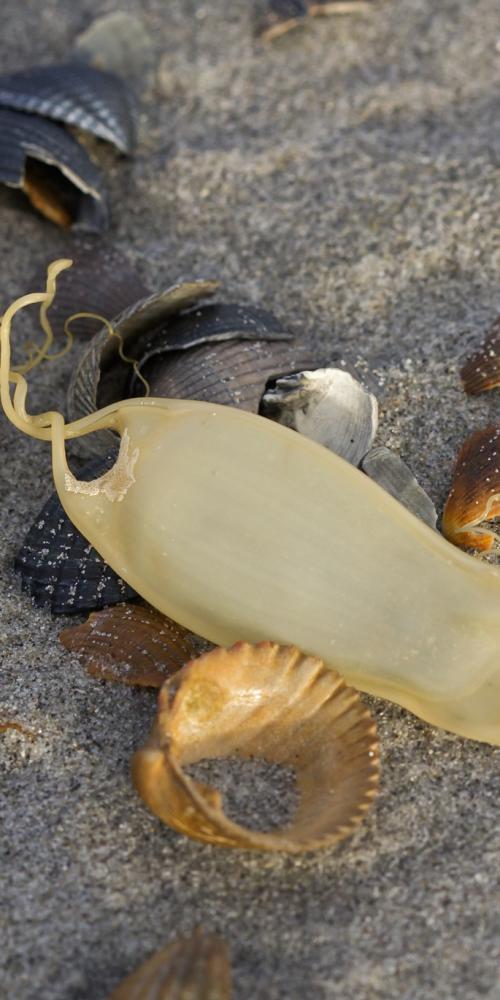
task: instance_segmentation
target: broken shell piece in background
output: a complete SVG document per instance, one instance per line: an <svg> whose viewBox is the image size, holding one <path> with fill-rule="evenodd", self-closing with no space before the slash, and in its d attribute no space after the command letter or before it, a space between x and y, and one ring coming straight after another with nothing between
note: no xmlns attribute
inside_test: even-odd
<svg viewBox="0 0 500 1000"><path fill-rule="evenodd" d="M231 977L227 945L221 938L198 929L188 938L181 938L172 942L151 957L125 979L110 995L109 1000L231 1000Z"/></svg>
<svg viewBox="0 0 500 1000"><path fill-rule="evenodd" d="M58 637L65 648L76 655L89 674L100 679L147 687L160 687L166 679L182 668L186 661L198 655L208 647L206 642L149 606L130 604L121 604L90 615L88 621L81 625L64 629Z"/></svg>
<svg viewBox="0 0 500 1000"><path fill-rule="evenodd" d="M71 333L87 340L102 328L102 318L111 320L131 305L151 294L135 269L118 249L110 244L72 252L74 266L61 274L57 290L57 295L48 312L48 316L55 338L64 338L64 323L77 312L95 313L98 319L80 318L71 323ZM34 275L29 287L38 287L45 281L45 267ZM38 315L32 314L34 321L39 329Z"/></svg>
<svg viewBox="0 0 500 1000"><path fill-rule="evenodd" d="M119 577L104 561L88 541L81 535L68 518L63 509L58 496L55 492L39 513L28 533L14 563L15 570L21 574L22 589L31 595L37 606L49 607L53 614L71 614L89 611L132 599L137 596L134 590ZM83 478L91 479L107 468L112 460L108 457L87 464L80 473Z"/></svg>
<svg viewBox="0 0 500 1000"><path fill-rule="evenodd" d="M172 681L167 681L160 691L157 720L149 742L133 756L133 784L152 812L175 829L197 839L222 846L294 853L332 846L353 832L369 809L378 790L379 760L375 723L355 691L347 687L338 673L313 656L306 656L296 648L263 641L255 646L239 642L229 650L217 648L187 664ZM243 827L229 819L223 811L220 793L190 778L182 768L202 760L235 756L247 759L259 758L294 769L300 802L289 826L274 832L260 832Z"/></svg>
<svg viewBox="0 0 500 1000"><path fill-rule="evenodd" d="M53 122L22 112L0 109L0 181L10 187L22 189L36 208L50 220L62 226L97 232L104 228L107 223L107 209L101 176L83 148L63 127Z"/></svg>
<svg viewBox="0 0 500 1000"><path fill-rule="evenodd" d="M478 352L474 354L470 360L465 363L460 372L465 391L469 394L474 395L500 387L500 317L498 317L492 325L484 342Z"/></svg>
<svg viewBox="0 0 500 1000"><path fill-rule="evenodd" d="M436 529L437 517L437 512L430 498L417 481L410 470L401 457L383 446L375 446L363 457L360 468L374 481L398 500L409 510L432 528Z"/></svg>
<svg viewBox="0 0 500 1000"><path fill-rule="evenodd" d="M308 8L309 12L312 16L335 15L340 15L365 12L370 10L373 6L373 0L309 0Z"/></svg>
<svg viewBox="0 0 500 1000"><path fill-rule="evenodd" d="M297 27L308 16L308 7L307 0L262 0L256 4L256 27L255 32L261 41L270 41L284 34L293 28Z"/></svg>
<svg viewBox="0 0 500 1000"><path fill-rule="evenodd" d="M135 122L131 95L122 80L113 73L105 72L78 62L35 67L12 74L0 76L0 107L14 109L75 126L113 144L123 153L130 153L135 145Z"/></svg>
<svg viewBox="0 0 500 1000"><path fill-rule="evenodd" d="M375 396L368 392L347 372L338 368L324 368L313 371L305 371L278 379L274 387L266 391L262 399L261 414L291 428L323 445L352 464L357 466L372 445L378 427L378 405Z"/></svg>
<svg viewBox="0 0 500 1000"><path fill-rule="evenodd" d="M187 352L177 352L161 357L157 356L140 369L150 387L151 395L172 398L205 400L257 412L268 380L285 371L295 370L311 363L311 355L302 348L288 343L261 341L234 340L230 342L201 344Z"/></svg>
<svg viewBox="0 0 500 1000"><path fill-rule="evenodd" d="M142 19L126 11L116 10L97 18L77 38L75 44L75 54L88 61L94 66L102 70L107 70L122 76L127 80L132 76L140 80L154 59L153 40L146 30Z"/></svg>
<svg viewBox="0 0 500 1000"><path fill-rule="evenodd" d="M442 531L446 538L454 544L464 548L472 548L485 552L490 551L496 541L500 541L500 536L486 523L500 516L500 424L473 432L467 439L458 454L453 475L452 486L443 512L442 523Z"/></svg>

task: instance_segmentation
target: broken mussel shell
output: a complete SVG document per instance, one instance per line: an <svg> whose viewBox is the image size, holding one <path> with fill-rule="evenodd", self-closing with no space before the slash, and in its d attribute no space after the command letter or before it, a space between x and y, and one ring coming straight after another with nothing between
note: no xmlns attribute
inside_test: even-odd
<svg viewBox="0 0 500 1000"><path fill-rule="evenodd" d="M437 521L437 511L430 498L420 485L404 461L397 455L384 446L377 445L369 450L360 463L361 470L431 528L435 529Z"/></svg>
<svg viewBox="0 0 500 1000"><path fill-rule="evenodd" d="M299 26L309 13L307 0L257 0L255 7L255 34L263 41L270 41L284 34L293 28Z"/></svg>
<svg viewBox="0 0 500 1000"><path fill-rule="evenodd" d="M286 350L281 346L266 360L265 351L256 347L254 360L244 349L232 351L224 343L232 338L253 341L260 339L280 342L291 337L273 315L258 308L229 304L198 306L190 312L184 312L197 301L214 293L217 287L216 282L196 281L183 283L135 304L111 322L115 337L105 328L94 336L76 368L69 387L67 404L70 418L76 419L94 412L96 408L129 396L144 395L146 386L151 396L178 395L182 392L193 399L199 391L202 397L238 405L238 378L242 379L241 392L249 408L257 409L269 370L273 373L288 367ZM94 450L105 446L104 435L92 435L86 446ZM213 349L220 341L224 347L219 359ZM184 361L181 355L189 348L189 358ZM108 446L113 438L107 435Z"/></svg>
<svg viewBox="0 0 500 1000"><path fill-rule="evenodd" d="M494 531L489 523L500 516L500 424L473 432L467 439L458 454L453 475L452 486L445 505L442 520L442 530L445 537L454 544L464 548L471 548L484 552L490 551L496 542L500 542L500 536Z"/></svg>
<svg viewBox="0 0 500 1000"><path fill-rule="evenodd" d="M176 939L157 952L129 975L110 995L109 1000L231 1000L231 977L227 945L220 937L196 929L190 937Z"/></svg>
<svg viewBox="0 0 500 1000"><path fill-rule="evenodd" d="M28 533L14 563L14 568L21 576L22 589L30 595L37 606L48 607L55 614L70 614L88 611L131 600L137 596L134 590L110 568L92 546L74 526L65 513L58 496L54 493L39 513ZM108 468L111 461L109 457L87 463L80 473L82 478L91 479Z"/></svg>
<svg viewBox="0 0 500 1000"><path fill-rule="evenodd" d="M135 125L133 104L130 92L119 76L93 67L81 62L75 61L58 65L39 66L11 74L0 76L0 107L14 109L75 126L113 144L123 153L130 153L135 145Z"/></svg>
<svg viewBox="0 0 500 1000"><path fill-rule="evenodd" d="M378 405L375 396L365 390L361 384L349 373L342 369L331 367L308 371L302 371L279 379L262 397L261 413L321 444L356 467L373 444L378 424Z"/></svg>
<svg viewBox="0 0 500 1000"><path fill-rule="evenodd" d="M107 210L104 191L100 174L81 145L61 126L53 122L22 112L0 109L0 181L10 187L22 189L35 207L50 220L62 226L97 232L107 224Z"/></svg>
<svg viewBox="0 0 500 1000"><path fill-rule="evenodd" d="M206 642L151 607L140 604L122 604L91 614L86 623L65 629L58 636L64 648L76 655L89 674L100 679L147 687L160 687L166 679L181 669L186 662L207 648Z"/></svg>
<svg viewBox="0 0 500 1000"><path fill-rule="evenodd" d="M374 721L355 691L347 687L338 672L326 668L319 658L303 654L296 648L263 641L255 645L241 642L228 649L217 648L188 663L175 678L165 683L159 694L158 717L148 744L134 755L132 766L134 786L153 813L174 829L205 842L229 847L296 853L332 846L351 834L369 810L379 786L379 754ZM190 778L183 768L202 760L235 756L246 759L258 758L294 769L300 801L290 824L280 830L261 832L238 825L224 814L220 792Z"/></svg>
<svg viewBox="0 0 500 1000"><path fill-rule="evenodd" d="M72 254L74 266L61 274L56 296L47 315L56 339L64 339L64 324L77 313L93 314L95 318L83 316L71 322L70 327L72 334L87 340L102 328L102 318L110 321L131 306L152 294L135 269L116 247L110 244L76 251ZM45 279L45 270L38 269L29 285L37 288ZM38 321L33 314L33 321Z"/></svg>
<svg viewBox="0 0 500 1000"><path fill-rule="evenodd" d="M465 391L472 396L500 387L500 317L498 317L492 325L482 346L463 366L460 373Z"/></svg>

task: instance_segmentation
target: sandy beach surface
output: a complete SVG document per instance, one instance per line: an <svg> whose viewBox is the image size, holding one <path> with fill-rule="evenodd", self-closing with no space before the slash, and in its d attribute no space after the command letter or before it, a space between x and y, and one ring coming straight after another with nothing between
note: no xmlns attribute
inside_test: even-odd
<svg viewBox="0 0 500 1000"><path fill-rule="evenodd" d="M497 0L388 0L359 16L319 18L266 47L254 41L250 0L124 0L122 9L139 17L149 39L143 55L139 146L130 161L98 148L111 202L111 227L105 238L121 250L153 289L186 277L219 278L221 300L261 304L321 355L334 350L361 364L377 386L381 415L378 440L400 452L441 511L456 452L469 431L500 418L499 392L468 400L457 377L461 363L499 312L499 24ZM230 944L236 1000L299 1000L316 997L343 1000L498 1000L500 996L500 750L436 730L397 706L366 697L379 726L383 765L381 796L366 822L342 847L296 858L229 851L199 844L161 825L143 806L131 786L128 763L150 728L156 694L93 680L58 643L58 632L71 621L33 607L13 573L12 562L26 532L52 488L49 447L21 435L2 418L0 607L1 711L37 733L34 741L13 730L0 735L4 880L0 996L13 1000L103 1000L127 973L167 941L198 926L220 933ZM67 59L76 36L113 5L105 1L3 0L2 71ZM1 307L30 288L31 277L51 260L94 241L57 228L33 211L21 195L0 187ZM221 788L239 790L239 815L274 814L286 804L262 767L246 773L235 767L218 769ZM62 406L75 353L30 374L30 410ZM34 329L23 317L18 335Z"/></svg>

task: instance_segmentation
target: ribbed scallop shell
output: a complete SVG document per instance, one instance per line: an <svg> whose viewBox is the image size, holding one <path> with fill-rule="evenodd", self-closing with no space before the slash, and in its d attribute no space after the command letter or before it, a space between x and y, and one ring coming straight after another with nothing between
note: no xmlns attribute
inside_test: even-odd
<svg viewBox="0 0 500 1000"><path fill-rule="evenodd" d="M0 76L0 106L25 112L73 125L113 144L123 153L130 153L135 145L135 122L131 95L123 81L116 75L76 61L57 65L39 66L11 74Z"/></svg>
<svg viewBox="0 0 500 1000"><path fill-rule="evenodd" d="M36 207L45 215L60 224L91 231L99 231L107 224L107 212L104 190L100 174L81 145L61 126L51 121L21 112L0 109L0 181L11 187L23 189ZM60 205L58 209L57 173L54 178L54 168L62 174ZM74 203L65 208L70 194ZM36 168L36 164L44 164L41 169Z"/></svg>
<svg viewBox="0 0 500 1000"><path fill-rule="evenodd" d="M346 686L341 676L316 657L303 654L296 648L263 641L255 646L239 642L229 650L217 648L186 665L172 681L167 681L160 691L157 722L148 744L133 757L133 777L136 788L150 809L171 827L197 839L222 846L295 853L332 846L353 832L369 809L378 790L379 760L375 724L356 692ZM204 759L235 756L248 759L259 758L294 769L300 801L290 824L280 830L265 832L245 828L229 819L223 811L220 793L191 779L182 768Z"/></svg>
<svg viewBox="0 0 500 1000"><path fill-rule="evenodd" d="M484 342L480 348L463 366L460 372L465 391L469 394L474 395L500 387L500 316L492 325Z"/></svg>
<svg viewBox="0 0 500 1000"><path fill-rule="evenodd" d="M493 425L484 429L473 432L467 439L458 454L453 475L452 486L443 512L442 523L443 534L453 543L464 548L472 548L485 552L489 551L500 538L486 523L500 516L500 425Z"/></svg>
<svg viewBox="0 0 500 1000"><path fill-rule="evenodd" d="M216 936L197 930L190 937L177 939L155 954L127 977L110 995L109 1000L231 1000L231 978L227 947L224 941Z"/></svg>
<svg viewBox="0 0 500 1000"><path fill-rule="evenodd" d="M62 631L59 636L61 642L67 650L77 655L80 661L91 675L103 679L147 687L160 687L165 680L183 667L186 662L208 647L206 642L151 607L140 604L120 604L115 607L91 614L85 623Z"/></svg>

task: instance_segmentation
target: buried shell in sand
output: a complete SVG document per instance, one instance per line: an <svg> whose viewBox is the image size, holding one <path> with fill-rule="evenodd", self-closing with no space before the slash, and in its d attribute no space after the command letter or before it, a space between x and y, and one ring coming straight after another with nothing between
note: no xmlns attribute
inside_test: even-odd
<svg viewBox="0 0 500 1000"><path fill-rule="evenodd" d="M445 536L454 544L464 548L470 548L487 553L500 538L490 523L500 516L500 426L495 425L474 432L467 438L458 455L453 475L452 486L443 512L442 529Z"/></svg>
<svg viewBox="0 0 500 1000"><path fill-rule="evenodd" d="M133 756L132 771L135 787L152 812L174 829L200 840L221 846L295 853L332 846L353 832L369 809L378 790L379 758L375 724L356 692L347 687L341 677L315 657L302 654L298 649L263 641L255 646L239 642L229 650L216 649L187 664L175 678L166 682L159 693L158 716L149 742ZM189 777L184 768L202 760L235 756L250 760L257 758L294 769L300 802L289 826L272 832L261 832L241 826L224 813L219 792Z"/></svg>
<svg viewBox="0 0 500 1000"><path fill-rule="evenodd" d="M197 929L189 937L176 939L157 952L131 973L110 995L109 1000L231 1000L231 977L227 945L220 937Z"/></svg>
<svg viewBox="0 0 500 1000"><path fill-rule="evenodd" d="M122 400L69 425L55 410L32 417L25 409L27 386L21 373L10 370L10 325L16 313L30 303L48 307L55 293L55 278L69 263L60 261L50 266L46 291L25 296L8 307L2 319L0 386L2 404L7 417L21 431L52 444L54 482L62 503L72 522L102 556L147 602L195 633L223 647L243 638L252 643L269 637L312 652L359 689L396 701L430 722L470 737L500 744L500 572L457 550L359 471L323 447L265 418L240 410L197 401L149 398ZM68 467L64 441L106 428L121 436L120 452L112 470L90 482L79 481ZM9 380L16 386L11 400Z"/></svg>

